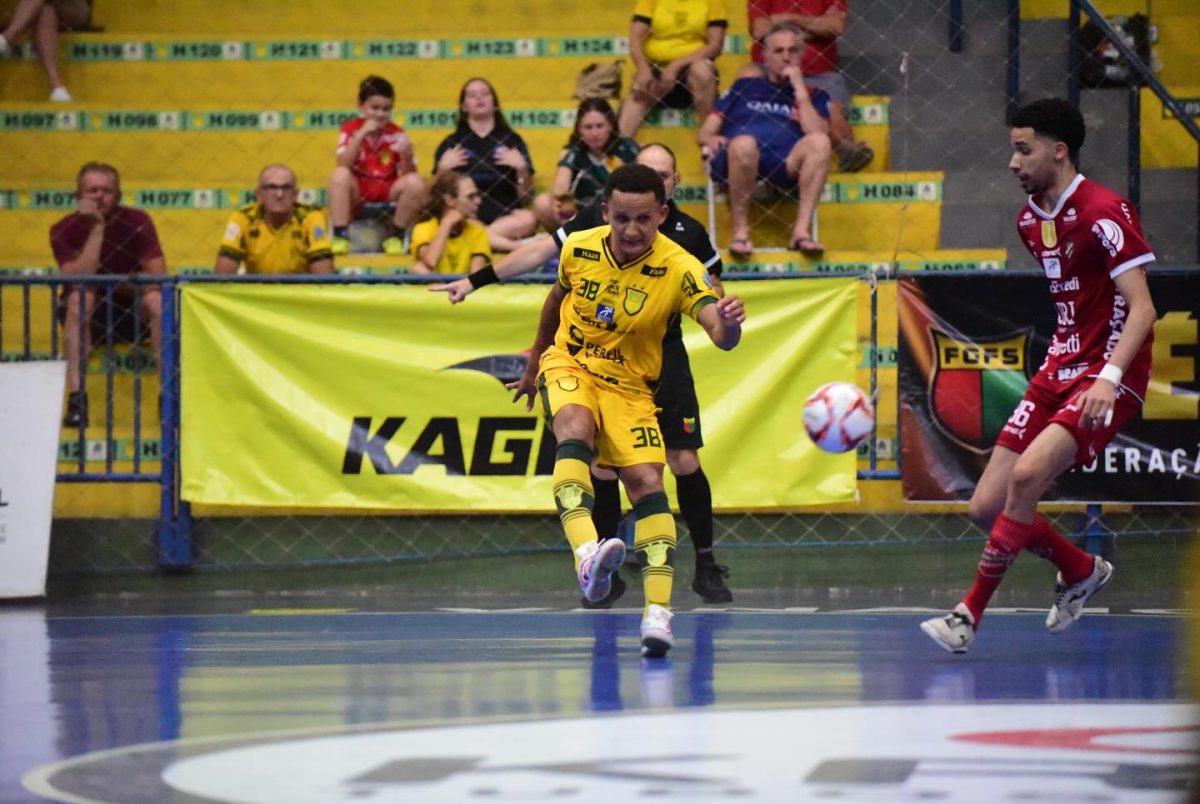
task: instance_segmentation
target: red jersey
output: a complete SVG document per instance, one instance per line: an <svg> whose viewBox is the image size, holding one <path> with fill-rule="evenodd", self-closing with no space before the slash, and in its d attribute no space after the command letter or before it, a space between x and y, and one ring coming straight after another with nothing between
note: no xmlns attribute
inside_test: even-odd
<svg viewBox="0 0 1200 804"><path fill-rule="evenodd" d="M1128 305L1112 280L1128 270L1140 270L1156 258L1144 238L1138 216L1129 201L1107 188L1078 174L1050 214L1043 211L1033 196L1017 218L1018 234L1044 269L1057 315L1057 326L1046 357L1032 381L1056 391L1066 391L1078 377L1095 377L1113 352L1128 316ZM1150 332L1123 377L1122 384L1143 399L1150 373L1153 336Z"/></svg>
<svg viewBox="0 0 1200 804"><path fill-rule="evenodd" d="M747 0L747 13L751 30L756 20L769 17L776 14L794 14L806 16L821 16L832 11L847 12L847 0ZM801 64L801 68L805 76L814 75L836 71L838 64L837 38L806 40ZM756 41L752 48L752 61L762 63L763 57L760 43Z"/></svg>
<svg viewBox="0 0 1200 804"><path fill-rule="evenodd" d="M414 167L407 164L407 158L402 152L402 144L405 138L403 129L390 121L377 136L369 135L362 140L352 170L357 177L374 182L385 182L390 185L400 173L410 171ZM365 118L359 117L347 121L341 127L336 151L340 154L347 148L353 136L366 122Z"/></svg>

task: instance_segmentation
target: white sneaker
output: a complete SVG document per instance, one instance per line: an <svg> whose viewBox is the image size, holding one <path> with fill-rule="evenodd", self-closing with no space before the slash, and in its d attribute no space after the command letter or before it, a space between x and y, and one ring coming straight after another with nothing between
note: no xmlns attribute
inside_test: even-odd
<svg viewBox="0 0 1200 804"><path fill-rule="evenodd" d="M1081 617L1083 608L1088 600L1107 585L1112 578L1114 567L1101 557L1095 556L1093 571L1087 578L1071 586L1065 586L1060 572L1056 579L1055 601L1049 610L1045 623L1048 631L1054 634L1061 633L1071 626Z"/></svg>
<svg viewBox="0 0 1200 804"><path fill-rule="evenodd" d="M970 611L963 603L959 604L945 616L927 620L921 623L921 629L942 648L947 651L958 654L965 654L974 637L975 620Z"/></svg>
<svg viewBox="0 0 1200 804"><path fill-rule="evenodd" d="M623 563L626 549L624 542L618 539L605 539L581 559L578 570L579 585L584 597L589 601L596 602L606 598L611 587L612 575Z"/></svg>
<svg viewBox="0 0 1200 804"><path fill-rule="evenodd" d="M660 658L665 656L667 652L673 645L673 636L670 624L673 614L668 608L655 604L648 604L640 626L640 631L642 639L642 656L648 658Z"/></svg>
<svg viewBox="0 0 1200 804"><path fill-rule="evenodd" d="M49 96L49 100L55 102L70 102L74 99L72 97L66 88L62 86L58 86L53 89Z"/></svg>

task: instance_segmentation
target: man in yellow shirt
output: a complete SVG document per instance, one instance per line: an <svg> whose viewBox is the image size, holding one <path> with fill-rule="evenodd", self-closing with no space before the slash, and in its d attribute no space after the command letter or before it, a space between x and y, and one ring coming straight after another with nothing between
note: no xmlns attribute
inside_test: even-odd
<svg viewBox="0 0 1200 804"><path fill-rule="evenodd" d="M215 265L216 274L233 274L243 262L247 273L268 274L303 273L330 274L334 271L330 230L325 214L321 209L298 203L298 189L295 175L286 165L275 164L265 167L260 174L255 194L256 202L233 212L227 223Z"/></svg>
<svg viewBox="0 0 1200 804"><path fill-rule="evenodd" d="M592 462L617 470L636 513L634 542L642 570L646 601L641 628L643 657L661 657L672 647L670 600L677 529L663 487L665 451L657 421L654 394L662 363L662 340L673 317L685 314L695 319L719 348L729 351L739 343L745 312L736 295L718 299L702 266L692 255L657 230L669 212L662 179L649 166L625 165L612 173L605 188L603 209L608 225L571 234L561 250L558 279L544 304L538 334L525 375L511 386L532 408L535 389L558 442L553 480L556 507L574 554L580 587L586 599L597 601L608 593L613 573L624 560L625 544L617 538L598 543L590 509L594 499L590 469ZM551 325L559 322L550 344Z"/></svg>
<svg viewBox="0 0 1200 804"><path fill-rule="evenodd" d="M722 53L727 25L726 0L637 0L629 33L629 54L635 70L630 92L621 105L619 128L621 136L634 138L648 110L655 107L674 109L694 108L698 123L706 118L717 97L717 73L714 60Z"/></svg>

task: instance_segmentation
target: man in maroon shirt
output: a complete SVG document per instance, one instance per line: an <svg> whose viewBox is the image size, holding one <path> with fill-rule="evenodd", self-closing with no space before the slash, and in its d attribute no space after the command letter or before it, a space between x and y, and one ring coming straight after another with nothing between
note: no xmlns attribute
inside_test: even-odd
<svg viewBox="0 0 1200 804"><path fill-rule="evenodd" d="M1078 154L1086 133L1082 115L1066 101L1046 98L1021 108L1012 123L1010 168L1030 198L1017 217L1017 232L1044 270L1058 323L1046 357L1002 432L970 502L970 517L990 532L973 586L950 614L922 622L922 628L941 648L963 654L973 639L989 599L1022 548L1053 562L1059 570L1055 600L1045 621L1048 632L1057 634L1069 628L1081 615L1085 602L1112 579L1113 566L1102 558L1088 554L1064 539L1036 509L1041 497L1060 473L1095 460L1125 422L1140 412L1149 382L1155 313L1143 267L1156 259L1143 235L1137 214L1128 200L1077 173Z"/></svg>
<svg viewBox="0 0 1200 804"><path fill-rule="evenodd" d="M77 174L77 211L59 220L50 230L50 243L56 261L62 274L130 274L165 275L165 262L154 224L145 212L120 205L119 173L111 165L89 161ZM64 343L68 366L68 408L64 424L71 427L85 426L87 422L87 397L82 374L92 347L92 319L99 291L98 286L65 285L59 314L64 326ZM118 287L114 294L114 301L137 302L142 322L148 326L156 357L161 355L161 294L158 285Z"/></svg>

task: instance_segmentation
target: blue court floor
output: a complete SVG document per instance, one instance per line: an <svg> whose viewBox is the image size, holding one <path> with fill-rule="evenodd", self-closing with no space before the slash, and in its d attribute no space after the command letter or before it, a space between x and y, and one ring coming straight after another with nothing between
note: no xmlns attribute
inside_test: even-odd
<svg viewBox="0 0 1200 804"><path fill-rule="evenodd" d="M667 660L641 660L638 651L638 610L445 610L408 613L274 608L213 615L56 616L39 607L0 608L0 801L219 802L564 801L1183 802L1198 768L1200 718L1187 701L1179 650L1184 620L1170 613L1089 614L1068 633L1051 637L1037 612L990 612L969 655L954 656L939 649L917 629L928 612L914 610L818 612L788 609L681 612L675 617L676 646Z"/></svg>

